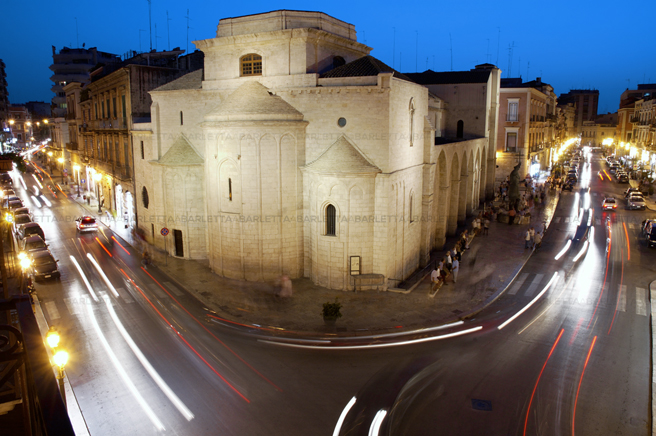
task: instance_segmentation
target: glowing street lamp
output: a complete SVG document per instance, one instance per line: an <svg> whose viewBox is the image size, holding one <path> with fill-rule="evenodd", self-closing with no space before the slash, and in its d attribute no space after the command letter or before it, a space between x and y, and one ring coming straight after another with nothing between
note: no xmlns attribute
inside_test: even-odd
<svg viewBox="0 0 656 436"><path fill-rule="evenodd" d="M93 178L96 183L96 196L98 203L98 213L102 213L101 206L99 191L99 184L102 179L102 174L97 172L93 175Z"/></svg>
<svg viewBox="0 0 656 436"><path fill-rule="evenodd" d="M81 168L79 165L75 164L72 169L76 172L77 176L77 193L78 199L80 196L80 176L79 172Z"/></svg>
<svg viewBox="0 0 656 436"><path fill-rule="evenodd" d="M58 347L60 340L60 336L56 329L52 325L49 329L48 333L46 335L46 341L48 344L52 349L56 349Z"/></svg>
<svg viewBox="0 0 656 436"><path fill-rule="evenodd" d="M65 406L66 406L66 398L64 382L64 370L69 358L68 352L63 349L59 349L60 339L61 339L59 334L52 325L46 335L46 341L53 350L54 354L53 357L53 361L57 368L58 369L57 376L61 396Z"/></svg>

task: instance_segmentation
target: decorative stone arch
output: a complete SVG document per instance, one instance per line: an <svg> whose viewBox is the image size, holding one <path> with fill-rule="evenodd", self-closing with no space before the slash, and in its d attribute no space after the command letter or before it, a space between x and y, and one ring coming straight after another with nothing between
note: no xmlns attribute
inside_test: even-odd
<svg viewBox="0 0 656 436"><path fill-rule="evenodd" d="M320 231L320 235L326 237L339 237L340 233L340 228L339 224L341 215L339 206L337 202L333 200L325 200L320 207L320 217L319 221L321 224ZM334 222L329 222L329 218L334 218ZM335 215L328 215L332 213L333 211ZM328 227L332 225L332 229ZM328 230L332 230L331 234Z"/></svg>
<svg viewBox="0 0 656 436"><path fill-rule="evenodd" d="M449 209L449 189L447 157L445 151L442 150L437 160L436 167L436 173L434 177L434 190L433 211L432 215L434 220L433 228L434 240L434 248L442 248L446 240L448 211Z"/></svg>
<svg viewBox="0 0 656 436"><path fill-rule="evenodd" d="M460 161L457 153L454 154L451 160L450 171L450 180L449 199L447 219L447 235L455 235L458 223L460 190Z"/></svg>

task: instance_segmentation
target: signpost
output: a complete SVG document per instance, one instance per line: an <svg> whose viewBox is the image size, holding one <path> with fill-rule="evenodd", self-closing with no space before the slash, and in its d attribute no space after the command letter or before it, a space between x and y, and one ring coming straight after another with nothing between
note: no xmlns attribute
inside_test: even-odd
<svg viewBox="0 0 656 436"><path fill-rule="evenodd" d="M166 237L169 233L169 229L165 227L164 227L160 230L160 234L164 237L165 247L165 253L166 265L168 265L168 253L166 245L167 238Z"/></svg>

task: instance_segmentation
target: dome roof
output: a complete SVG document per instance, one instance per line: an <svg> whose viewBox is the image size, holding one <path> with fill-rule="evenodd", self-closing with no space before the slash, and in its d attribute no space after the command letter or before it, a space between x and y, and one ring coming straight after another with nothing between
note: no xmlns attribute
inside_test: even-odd
<svg viewBox="0 0 656 436"><path fill-rule="evenodd" d="M204 117L206 121L298 121L303 120L303 114L298 111L292 106L280 97L270 93L267 88L257 81L251 81L246 82L240 86L231 94L213 111Z"/></svg>

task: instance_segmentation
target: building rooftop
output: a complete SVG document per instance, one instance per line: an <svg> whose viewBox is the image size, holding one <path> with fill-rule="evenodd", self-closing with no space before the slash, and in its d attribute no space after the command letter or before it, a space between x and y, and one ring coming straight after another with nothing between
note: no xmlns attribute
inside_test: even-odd
<svg viewBox="0 0 656 436"><path fill-rule="evenodd" d="M170 91L175 90L198 89L202 88L203 73L203 69L200 69L184 75L172 81L152 90L153 91Z"/></svg>
<svg viewBox="0 0 656 436"><path fill-rule="evenodd" d="M478 69L469 71L460 71L436 72L429 69L420 73L405 73L405 75L413 81L419 84L426 85L472 83L486 83L489 79L491 70Z"/></svg>
<svg viewBox="0 0 656 436"><path fill-rule="evenodd" d="M321 74L320 78L360 77L371 76L376 76L381 73L392 73L394 77L411 82L414 81L407 76L395 70L373 56L367 55L339 67L333 69L325 73Z"/></svg>
<svg viewBox="0 0 656 436"><path fill-rule="evenodd" d="M367 159L363 154L352 145L346 137L342 135L314 161L306 165L305 168L314 172L323 173L336 173L334 172L344 173L361 174L365 173L374 174L382 171Z"/></svg>

